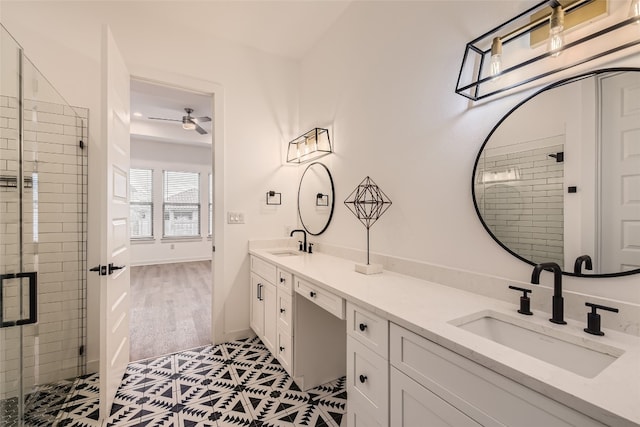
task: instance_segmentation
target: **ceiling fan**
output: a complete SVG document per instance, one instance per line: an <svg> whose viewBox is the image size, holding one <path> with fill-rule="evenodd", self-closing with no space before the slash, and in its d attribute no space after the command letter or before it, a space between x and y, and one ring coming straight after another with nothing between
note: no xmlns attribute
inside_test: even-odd
<svg viewBox="0 0 640 427"><path fill-rule="evenodd" d="M149 119L154 120L160 120L169 121L182 122L183 129L188 130L196 130L200 134L205 134L209 133L198 124L200 122L207 122L211 121L211 117L192 117L193 109L188 107L184 109L187 115L182 117L182 119L171 119L165 118L149 117Z"/></svg>

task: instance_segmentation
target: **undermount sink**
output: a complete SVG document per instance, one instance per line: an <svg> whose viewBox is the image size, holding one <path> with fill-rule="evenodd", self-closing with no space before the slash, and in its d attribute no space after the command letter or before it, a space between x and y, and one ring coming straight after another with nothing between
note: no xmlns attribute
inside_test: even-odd
<svg viewBox="0 0 640 427"><path fill-rule="evenodd" d="M294 256L298 256L303 253L299 251L284 249L279 250L269 251L270 254L280 257Z"/></svg>
<svg viewBox="0 0 640 427"><path fill-rule="evenodd" d="M622 355L624 351L586 338L564 333L555 329L493 311L487 310L449 322L460 328L497 343L587 378L592 378L597 375Z"/></svg>

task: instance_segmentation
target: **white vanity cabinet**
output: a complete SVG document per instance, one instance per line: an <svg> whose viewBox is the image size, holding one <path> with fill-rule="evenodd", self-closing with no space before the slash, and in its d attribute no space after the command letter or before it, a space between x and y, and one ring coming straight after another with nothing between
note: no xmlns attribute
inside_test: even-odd
<svg viewBox="0 0 640 427"><path fill-rule="evenodd" d="M471 425L494 426L603 426L599 422L484 367L395 324L390 325L390 356L391 372L390 391L391 401L390 405L391 425L396 426L432 425L436 426L445 425L460 426Z"/></svg>
<svg viewBox="0 0 640 427"><path fill-rule="evenodd" d="M293 287L293 275L287 271L277 268L276 272L277 280L277 302L275 311L277 326L277 340L275 354L277 358L289 375L293 375L293 338L294 334L293 323L294 308Z"/></svg>
<svg viewBox="0 0 640 427"><path fill-rule="evenodd" d="M301 389L307 390L345 375L345 364L346 338L344 322L345 316L345 300L321 287L296 277L291 273L261 258L252 255L250 259L251 265L251 285L250 326Z"/></svg>
<svg viewBox="0 0 640 427"><path fill-rule="evenodd" d="M276 311L278 303L276 282L277 270L275 266L261 259L251 256L251 289L250 312L250 326L265 345L273 354L276 354L278 337L278 327Z"/></svg>
<svg viewBox="0 0 640 427"><path fill-rule="evenodd" d="M355 305L347 302L347 393L349 402L347 410L348 425L352 427L365 426L389 426L389 376L388 345L389 321Z"/></svg>

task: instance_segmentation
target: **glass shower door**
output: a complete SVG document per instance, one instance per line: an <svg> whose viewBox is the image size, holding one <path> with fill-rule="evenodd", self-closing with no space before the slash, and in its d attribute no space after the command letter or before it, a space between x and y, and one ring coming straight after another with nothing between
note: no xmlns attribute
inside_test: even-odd
<svg viewBox="0 0 640 427"><path fill-rule="evenodd" d="M0 302L2 322L0 329L0 427L31 425L52 425L63 416L79 376L85 373L84 344L85 340L86 232L86 154L83 141L86 130L86 119L78 116L77 111L68 105L23 53L17 44L2 28L2 91L0 95L0 266Z"/></svg>

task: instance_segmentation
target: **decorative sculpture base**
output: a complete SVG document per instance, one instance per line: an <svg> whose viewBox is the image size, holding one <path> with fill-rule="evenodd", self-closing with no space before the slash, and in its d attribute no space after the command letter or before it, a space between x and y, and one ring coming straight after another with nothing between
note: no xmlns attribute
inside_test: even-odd
<svg viewBox="0 0 640 427"><path fill-rule="evenodd" d="M364 274L368 275L373 274L377 274L382 273L384 267L380 264L356 264L355 267L355 271Z"/></svg>

